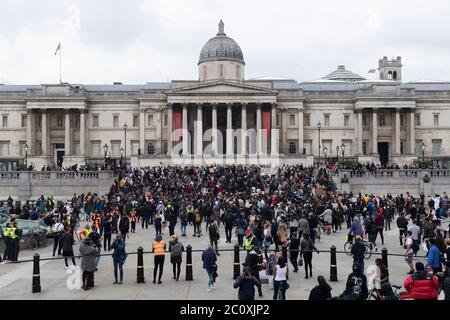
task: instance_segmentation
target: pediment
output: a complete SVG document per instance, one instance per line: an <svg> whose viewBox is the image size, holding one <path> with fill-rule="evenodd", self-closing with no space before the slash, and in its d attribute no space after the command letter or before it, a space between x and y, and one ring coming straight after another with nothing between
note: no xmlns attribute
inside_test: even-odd
<svg viewBox="0 0 450 320"><path fill-rule="evenodd" d="M250 95L254 94L265 95L277 95L278 91L262 87L258 87L244 84L224 81L217 82L205 83L192 86L179 88L166 93L169 95L192 94L198 95L207 94L238 94L243 95L247 94Z"/></svg>

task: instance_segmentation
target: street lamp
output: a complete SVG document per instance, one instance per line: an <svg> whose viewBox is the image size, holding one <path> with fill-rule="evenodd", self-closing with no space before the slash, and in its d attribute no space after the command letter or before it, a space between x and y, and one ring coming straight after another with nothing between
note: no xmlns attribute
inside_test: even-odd
<svg viewBox="0 0 450 320"><path fill-rule="evenodd" d="M324 150L325 162L325 166L327 163L327 148L325 145Z"/></svg>
<svg viewBox="0 0 450 320"><path fill-rule="evenodd" d="M425 145L423 141L422 144L422 160L424 166L425 154Z"/></svg>
<svg viewBox="0 0 450 320"><path fill-rule="evenodd" d="M26 143L24 147L25 153L25 164L27 167L27 162L28 150L29 148L27 144Z"/></svg>
<svg viewBox="0 0 450 320"><path fill-rule="evenodd" d="M120 148L121 157L120 158L120 166L122 166L123 162L124 148Z"/></svg>
<svg viewBox="0 0 450 320"><path fill-rule="evenodd" d="M104 151L104 156L105 166L107 166L107 160L108 146L106 142L104 146L103 145Z"/></svg>
<svg viewBox="0 0 450 320"><path fill-rule="evenodd" d="M339 158L339 145L336 145L336 164L338 162Z"/></svg>
<svg viewBox="0 0 450 320"><path fill-rule="evenodd" d="M126 135L127 131L127 124L125 123L123 127L124 128L125 140L125 146L124 150L125 158L126 160L126 155L127 143L127 139Z"/></svg>
<svg viewBox="0 0 450 320"><path fill-rule="evenodd" d="M341 147L342 157L342 161L344 161L344 156L345 146L342 142Z"/></svg>
<svg viewBox="0 0 450 320"><path fill-rule="evenodd" d="M318 163L320 167L320 151L321 147L320 134L321 125L320 120L317 124L318 132L318 151L319 149L318 154Z"/></svg>

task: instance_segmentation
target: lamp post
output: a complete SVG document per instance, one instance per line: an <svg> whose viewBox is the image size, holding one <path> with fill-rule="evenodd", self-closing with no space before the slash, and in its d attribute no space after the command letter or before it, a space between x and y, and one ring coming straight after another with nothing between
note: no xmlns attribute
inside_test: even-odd
<svg viewBox="0 0 450 320"><path fill-rule="evenodd" d="M339 145L336 145L336 164L339 160Z"/></svg>
<svg viewBox="0 0 450 320"><path fill-rule="evenodd" d="M424 167L425 155L425 145L423 141L422 144L422 159L423 165Z"/></svg>
<svg viewBox="0 0 450 320"><path fill-rule="evenodd" d="M317 124L318 132L318 163L320 167L320 154L321 144L320 135L321 125L320 120Z"/></svg>
<svg viewBox="0 0 450 320"><path fill-rule="evenodd" d="M104 146L103 145L104 150L104 154L105 168L107 165L107 160L108 146L106 142Z"/></svg>
<svg viewBox="0 0 450 320"><path fill-rule="evenodd" d="M120 166L122 166L123 162L124 148L121 148L120 151L121 155L120 160Z"/></svg>
<svg viewBox="0 0 450 320"><path fill-rule="evenodd" d="M24 147L25 151L25 165L27 168L27 164L28 150L29 148L27 144L26 143Z"/></svg>
<svg viewBox="0 0 450 320"><path fill-rule="evenodd" d="M343 163L344 161L344 156L345 146L342 142L341 146L342 158Z"/></svg>
<svg viewBox="0 0 450 320"><path fill-rule="evenodd" d="M124 129L125 138L124 136L125 140L125 144L124 142L125 146L124 151L125 155L125 159L126 159L126 155L127 143L127 139L126 135L127 131L127 124L125 123L123 127Z"/></svg>
<svg viewBox="0 0 450 320"><path fill-rule="evenodd" d="M324 162L325 160L325 165L327 165L327 148L325 145L324 150L324 155L325 159Z"/></svg>

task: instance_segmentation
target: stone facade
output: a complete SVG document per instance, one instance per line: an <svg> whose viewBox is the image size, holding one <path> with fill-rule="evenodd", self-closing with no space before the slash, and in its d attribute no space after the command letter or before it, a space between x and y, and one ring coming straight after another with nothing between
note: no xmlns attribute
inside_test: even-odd
<svg viewBox="0 0 450 320"><path fill-rule="evenodd" d="M185 80L137 85L86 85L80 84L0 85L0 169L7 170L24 161L25 155L29 164L33 163L38 168L44 164L67 166L76 163L103 163L105 156L115 159L123 157L137 165L166 164L173 160L174 155L214 163L219 159L231 159L240 156L244 159L265 159L263 163L300 163L311 164L316 159L353 159L361 161L411 163L424 157L446 165L450 158L450 82L422 81L401 83L401 57L389 61L386 56L379 61L380 80L367 80L342 66L322 79L304 82L281 78L244 79L245 69L244 57L237 43L225 36L223 22L216 37L205 44L198 62L198 80Z"/></svg>

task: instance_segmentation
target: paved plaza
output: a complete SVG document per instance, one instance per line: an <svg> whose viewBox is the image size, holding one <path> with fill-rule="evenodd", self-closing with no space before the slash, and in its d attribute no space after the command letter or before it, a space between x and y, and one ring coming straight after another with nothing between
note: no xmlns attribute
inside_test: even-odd
<svg viewBox="0 0 450 320"><path fill-rule="evenodd" d="M124 266L124 283L120 285L113 285L114 280L112 258L108 256L101 257L98 270L95 274L95 288L89 291L75 289L79 278L77 273L68 273L64 265L64 260L41 261L40 268L42 292L33 294L31 290L32 278L32 262L0 265L0 299L63 299L72 300L95 299L173 299L182 300L187 299L198 300L221 299L237 300L237 290L233 288L233 251L222 252L218 259L218 275L215 291L207 292L207 273L202 269L201 252L193 252L193 281L185 281L186 256L183 256L182 270L179 283L172 279L172 267L169 256L166 255L162 284L152 284L153 270L153 254L144 254L145 285L136 283L137 255L129 255ZM324 275L328 281L330 274L330 252L313 255L313 279L304 279L304 270L301 266L298 273L293 273L290 265L290 288L287 292L287 299L308 299L310 290L317 284L317 275ZM136 233L130 235L126 242L127 252L135 252L140 245L146 251L150 251L155 232L153 225L147 230L142 230L138 224ZM337 296L343 292L347 277L351 270L352 257L342 253L337 255L338 282L329 282L333 289L332 294ZM402 285L408 268L402 256L389 256L390 282L394 285ZM318 250L328 250L334 244L339 252L343 250L347 229L343 223L343 231L328 235L322 234L322 239L317 245ZM185 247L190 244L194 250L204 250L209 242L209 236L199 238L193 237L193 227L188 225L188 236L180 238ZM385 246L389 253L404 253L398 242L398 230L394 222L392 230L385 232ZM42 259L51 256L53 241L49 239L49 245L36 251L24 250L20 252L19 260L31 259L33 254L38 252ZM237 240L233 233L232 244L225 244L225 233L222 225L219 249L232 249ZM263 288L264 297L255 299L272 299L273 291L265 282ZM370 259L365 261L366 271L374 262L379 255L373 255ZM167 243L170 239L167 228L163 238ZM379 253L383 247L378 237L377 241ZM241 264L245 258L245 252L240 253ZM78 242L73 251L78 255ZM175 230L179 233L179 223ZM418 255L425 254L422 249ZM422 261L423 257L415 260ZM81 264L78 258L77 265ZM201 226L204 231L205 224Z"/></svg>

